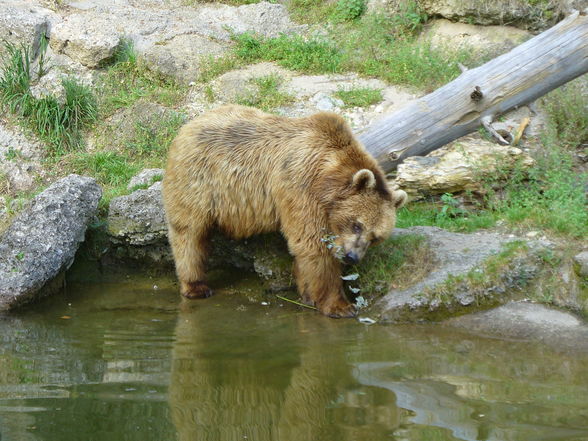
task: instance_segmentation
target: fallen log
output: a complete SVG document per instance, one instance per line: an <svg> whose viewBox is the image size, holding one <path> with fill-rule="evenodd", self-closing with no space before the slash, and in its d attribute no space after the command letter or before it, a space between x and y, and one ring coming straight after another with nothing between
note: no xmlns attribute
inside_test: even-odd
<svg viewBox="0 0 588 441"><path fill-rule="evenodd" d="M506 53L475 69L465 69L458 78L433 92L411 103L399 111L380 120L368 127L359 137L369 151L386 171L392 171L407 157L424 155L458 138L474 131L481 125L492 131L491 123L499 115L519 106L532 102L550 91L588 71L588 15L587 10L581 13L576 11L558 24Z"/></svg>

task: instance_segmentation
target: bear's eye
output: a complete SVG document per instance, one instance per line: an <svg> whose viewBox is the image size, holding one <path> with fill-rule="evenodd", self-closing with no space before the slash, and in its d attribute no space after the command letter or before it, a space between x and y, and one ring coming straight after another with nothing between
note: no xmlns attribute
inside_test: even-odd
<svg viewBox="0 0 588 441"><path fill-rule="evenodd" d="M352 226L352 230L354 234L362 234L360 233L364 230L363 229L360 223L354 222Z"/></svg>

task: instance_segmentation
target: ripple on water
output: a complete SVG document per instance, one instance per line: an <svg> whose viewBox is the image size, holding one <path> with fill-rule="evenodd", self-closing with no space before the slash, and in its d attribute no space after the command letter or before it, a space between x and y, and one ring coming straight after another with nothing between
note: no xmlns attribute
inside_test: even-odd
<svg viewBox="0 0 588 441"><path fill-rule="evenodd" d="M557 352L538 343L488 339L431 326L366 326L350 320L331 320L266 296L266 307L233 289L219 292L209 300L181 303L174 287L161 280L154 294L151 279L114 284L70 286L70 291L28 311L0 320L0 432L3 440L222 440L318 440L322 441L371 440L588 440L588 358L584 355Z"/></svg>

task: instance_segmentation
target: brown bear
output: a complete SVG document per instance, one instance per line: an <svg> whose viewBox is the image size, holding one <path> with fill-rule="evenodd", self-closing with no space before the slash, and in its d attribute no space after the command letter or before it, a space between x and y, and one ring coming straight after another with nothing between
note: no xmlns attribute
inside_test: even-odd
<svg viewBox="0 0 588 441"><path fill-rule="evenodd" d="M213 294L205 282L205 267L208 251L208 239L212 230L217 229L234 238L243 238L263 232L281 231L287 241L290 253L295 257L294 272L299 293L305 302L315 305L321 313L333 317L347 317L355 315L355 308L345 297L341 275L341 260L356 264L363 256L369 245L388 237L395 225L395 211L406 202L406 192L391 191L378 164L355 138L346 122L335 113L319 113L305 118L290 118L268 114L252 108L228 104L195 119L183 126L171 146L163 182L163 194L170 240L182 293L186 298L203 298ZM325 237L331 237L334 243L325 243Z"/></svg>

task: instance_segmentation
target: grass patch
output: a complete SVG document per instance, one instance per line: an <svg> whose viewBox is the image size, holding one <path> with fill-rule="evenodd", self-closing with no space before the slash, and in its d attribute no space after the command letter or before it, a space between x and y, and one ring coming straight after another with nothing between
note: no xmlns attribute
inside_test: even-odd
<svg viewBox="0 0 588 441"><path fill-rule="evenodd" d="M265 111L272 111L279 107L287 105L293 102L294 98L290 95L279 90L279 86L282 84L283 80L278 74L271 74L270 75L254 78L249 81L256 89L248 93L237 97L237 103L243 105L255 107Z"/></svg>
<svg viewBox="0 0 588 441"><path fill-rule="evenodd" d="M170 107L174 107L185 98L187 87L181 85L170 79L148 70L144 63L138 57L130 40L121 44L114 57L114 63L108 68L99 85L99 100L102 116L107 117L119 109L131 106L138 100L142 98Z"/></svg>
<svg viewBox="0 0 588 441"><path fill-rule="evenodd" d="M63 95L62 100L52 96L46 96L37 100L31 93L32 78L31 73L31 49L27 47L18 47L5 41L5 52L1 61L0 76L0 105L10 112L20 117L23 125L33 130L37 136L48 144L50 154L59 155L80 145L82 141L81 133L83 129L94 123L97 117L97 102L91 89L72 78L66 78L62 79ZM44 57L43 50L40 56ZM47 47L42 45L42 49Z"/></svg>
<svg viewBox="0 0 588 441"><path fill-rule="evenodd" d="M452 231L463 232L471 232L481 229L493 227L498 219L497 213L487 210L482 209L465 211L458 214L445 211L446 203L440 202L415 202L409 204L397 213L397 226L400 228L408 228L414 226L435 226Z"/></svg>
<svg viewBox="0 0 588 441"><path fill-rule="evenodd" d="M316 39L306 40L300 35L284 35L274 38L263 38L250 33L243 33L232 37L235 43L234 52L235 56L247 63L259 61L272 61L286 68L306 73L335 73L339 71L342 54L331 42Z"/></svg>
<svg viewBox="0 0 588 441"><path fill-rule="evenodd" d="M494 292L503 292L507 289L520 288L527 285L530 274L525 274L524 270L518 271L518 276L514 278L508 275L508 269L516 267L515 260L529 253L529 248L525 241L512 241L503 245L503 249L498 253L486 259L480 267L472 269L468 273L461 275L449 275L445 281L430 288L421 293L421 298L429 303L440 303L451 309L460 306L455 294L466 292L474 297L476 306L484 304L491 304L497 302ZM501 293L499 297L504 297Z"/></svg>
<svg viewBox="0 0 588 441"><path fill-rule="evenodd" d="M356 88L348 90L340 90L334 93L334 96L342 100L346 108L355 107L367 107L371 105L379 103L383 100L382 92L380 89L364 88Z"/></svg>
<svg viewBox="0 0 588 441"><path fill-rule="evenodd" d="M371 298L379 294L386 294L391 288L403 289L416 283L427 275L435 266L430 256L430 251L424 236L410 234L393 236L381 244L370 249L360 264L354 267L352 272L356 272L361 276L354 282L350 282L351 287L360 288L359 295Z"/></svg>
<svg viewBox="0 0 588 441"><path fill-rule="evenodd" d="M336 3L332 1L302 0L289 0L286 4L290 15L293 20L300 23L308 23L312 24L321 23L329 20L329 19L334 13L336 9Z"/></svg>
<svg viewBox="0 0 588 441"><path fill-rule="evenodd" d="M201 70L198 77L198 81L202 83L206 83L228 71L236 69L245 65L245 62L241 59L232 54L226 56L216 57L210 56L203 61Z"/></svg>
<svg viewBox="0 0 588 441"><path fill-rule="evenodd" d="M390 83L406 85L421 89L426 85L427 90L432 90L460 75L459 63L472 66L472 57L470 52L465 50L434 49L429 42L415 39L414 33L427 17L417 12L407 12L404 19L393 18L380 14L368 14L363 17L330 25L327 36L307 39L298 35L284 35L274 38L265 38L249 32L232 36L234 43L233 51L230 55L211 61L200 77L200 81L205 82L227 71L243 65L261 61L275 62L283 67L303 73L316 74L347 72L356 72L368 77L380 78Z"/></svg>
<svg viewBox="0 0 588 441"><path fill-rule="evenodd" d="M60 159L55 168L61 170L65 170L69 173L85 174L94 177L103 189L103 196L100 202L100 211L105 213L112 198L129 193L127 187L130 179L143 169L148 168L164 168L168 148L186 118L180 114L164 115L152 121L146 120L139 120L132 124L132 132L130 136L116 142L116 134L118 127L107 128L97 140L97 146L101 149L93 152L74 152Z"/></svg>

